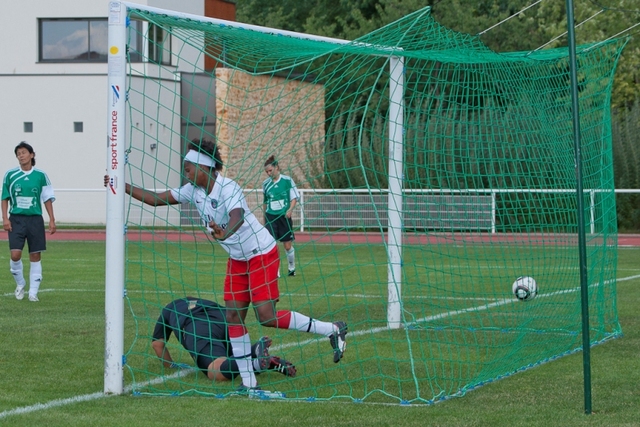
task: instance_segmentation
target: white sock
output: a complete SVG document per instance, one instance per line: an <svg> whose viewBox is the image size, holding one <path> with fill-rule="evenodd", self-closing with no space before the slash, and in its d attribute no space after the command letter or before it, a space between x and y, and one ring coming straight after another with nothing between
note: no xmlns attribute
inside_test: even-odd
<svg viewBox="0 0 640 427"><path fill-rule="evenodd" d="M295 251L293 247L288 251L286 251L286 255L288 263L288 268L291 272L291 270L295 270Z"/></svg>
<svg viewBox="0 0 640 427"><path fill-rule="evenodd" d="M247 387L253 388L257 386L257 381L254 372L253 365L251 362L251 343L248 333L240 337L228 338L232 346L234 359L236 360L243 384Z"/></svg>
<svg viewBox="0 0 640 427"><path fill-rule="evenodd" d="M329 336L335 332L336 326L329 322L320 321L316 319L312 319L304 314L292 311L291 314L291 319L289 329L294 329L302 332L306 332Z"/></svg>
<svg viewBox="0 0 640 427"><path fill-rule="evenodd" d="M30 262L30 277L29 296L37 296L42 279L42 268L41 261L36 262Z"/></svg>
<svg viewBox="0 0 640 427"><path fill-rule="evenodd" d="M16 261L10 260L10 271L16 282L18 288L24 288L26 284L23 273L23 265L22 260Z"/></svg>

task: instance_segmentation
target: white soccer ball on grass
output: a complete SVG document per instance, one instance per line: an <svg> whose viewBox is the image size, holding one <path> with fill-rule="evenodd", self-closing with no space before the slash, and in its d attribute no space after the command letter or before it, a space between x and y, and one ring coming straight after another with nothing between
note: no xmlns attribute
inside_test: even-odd
<svg viewBox="0 0 640 427"><path fill-rule="evenodd" d="M521 276L514 281L512 285L512 292L518 300L524 301L528 301L534 299L537 294L538 290L537 284L535 280L531 277L527 276Z"/></svg>

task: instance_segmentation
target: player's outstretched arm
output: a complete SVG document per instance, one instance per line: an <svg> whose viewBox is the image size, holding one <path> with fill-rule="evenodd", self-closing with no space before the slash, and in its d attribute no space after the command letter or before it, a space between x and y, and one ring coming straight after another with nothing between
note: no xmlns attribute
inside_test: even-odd
<svg viewBox="0 0 640 427"><path fill-rule="evenodd" d="M152 346L156 354L166 368L181 369L192 369L191 365L183 363L174 362L172 358L168 349L165 344L165 341L161 340L152 340Z"/></svg>
<svg viewBox="0 0 640 427"><path fill-rule="evenodd" d="M127 194L131 195L134 199L138 200L148 205L155 206L174 205L179 203L172 196L170 191L165 191L160 193L133 186L127 183L125 186L125 190Z"/></svg>
<svg viewBox="0 0 640 427"><path fill-rule="evenodd" d="M148 205L155 206L174 205L180 203L174 199L170 191L156 192L133 186L127 183L125 185L125 192L135 199ZM104 175L104 185L106 188L109 184L109 175Z"/></svg>
<svg viewBox="0 0 640 427"><path fill-rule="evenodd" d="M170 353L166 345L165 341L161 340L152 340L152 346L157 356L162 362L165 367L168 368L172 367L171 365L174 363Z"/></svg>

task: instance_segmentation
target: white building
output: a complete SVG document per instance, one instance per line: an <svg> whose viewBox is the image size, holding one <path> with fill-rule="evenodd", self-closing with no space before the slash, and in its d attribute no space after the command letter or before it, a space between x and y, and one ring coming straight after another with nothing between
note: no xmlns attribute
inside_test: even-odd
<svg viewBox="0 0 640 427"><path fill-rule="evenodd" d="M13 150L21 140L33 145L36 154L36 166L46 172L51 180L56 193L55 211L58 224L105 224L106 189L101 185L107 168L107 19L110 3L106 0L23 0L4 3L0 21L0 37L4 41L0 66L0 111L3 134L0 140L0 173L18 165ZM235 20L235 1L225 0L135 0L140 4L194 14Z"/></svg>

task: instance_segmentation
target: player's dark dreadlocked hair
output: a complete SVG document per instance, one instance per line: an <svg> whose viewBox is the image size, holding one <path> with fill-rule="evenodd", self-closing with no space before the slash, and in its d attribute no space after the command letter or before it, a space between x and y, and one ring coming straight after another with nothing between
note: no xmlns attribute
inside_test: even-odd
<svg viewBox="0 0 640 427"><path fill-rule="evenodd" d="M191 141L189 146L189 150L193 150L197 152L205 153L214 159L215 163L214 170L221 171L223 167L223 162L221 158L220 150L214 142L210 140L200 139L196 138Z"/></svg>

